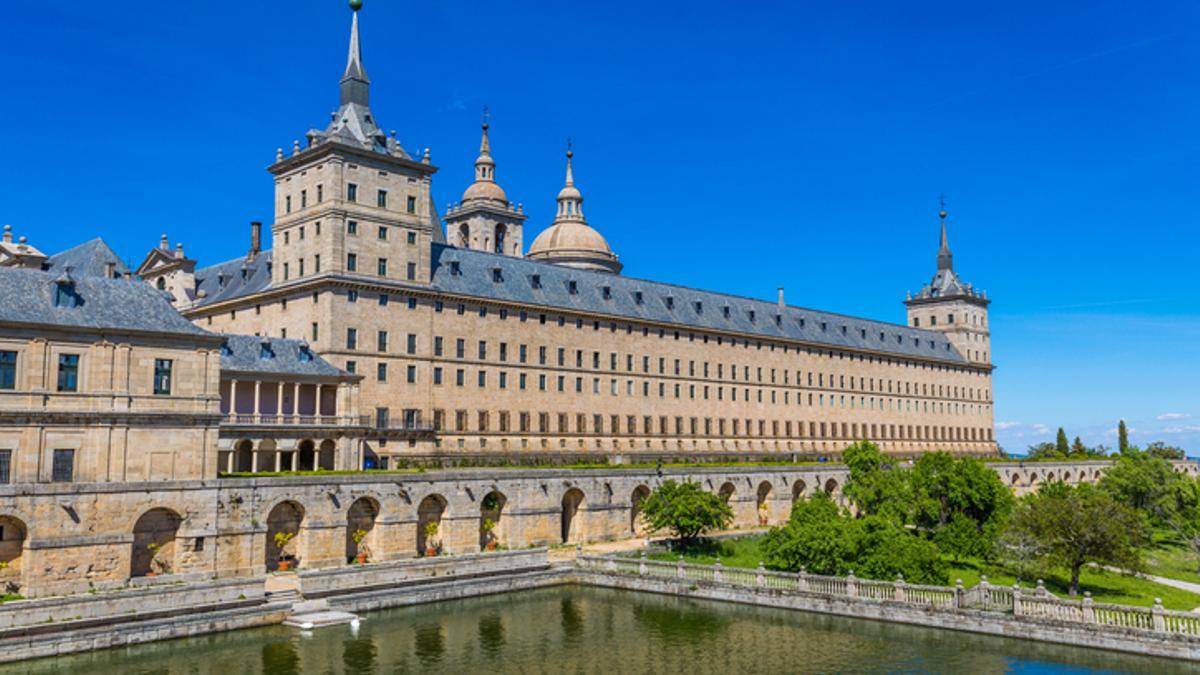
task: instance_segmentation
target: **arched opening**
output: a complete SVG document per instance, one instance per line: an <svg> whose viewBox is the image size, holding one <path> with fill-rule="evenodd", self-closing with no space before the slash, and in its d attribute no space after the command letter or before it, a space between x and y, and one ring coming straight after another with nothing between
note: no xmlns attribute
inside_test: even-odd
<svg viewBox="0 0 1200 675"><path fill-rule="evenodd" d="M498 491L491 491L481 500L480 509L479 536L480 550L493 550L498 547L503 539L502 534L502 513L507 500L504 494Z"/></svg>
<svg viewBox="0 0 1200 675"><path fill-rule="evenodd" d="M770 502L773 492L773 487L769 481L762 481L757 488L756 503L757 516L759 525L764 526L770 522L771 513L770 512L771 507Z"/></svg>
<svg viewBox="0 0 1200 675"><path fill-rule="evenodd" d="M321 443L318 455L318 469L323 470L334 470L335 466L335 451L336 445L333 440L327 439Z"/></svg>
<svg viewBox="0 0 1200 675"><path fill-rule="evenodd" d="M838 482L834 479L831 478L826 481L824 486L824 490L827 494L831 495L835 495L838 489Z"/></svg>
<svg viewBox="0 0 1200 675"><path fill-rule="evenodd" d="M373 499L365 497L356 500L350 507L347 513L347 525L346 530L345 553L347 561L355 561L359 563L365 563L374 555L375 533L375 526L379 511L379 504Z"/></svg>
<svg viewBox="0 0 1200 675"><path fill-rule="evenodd" d="M1071 472L1068 471L1063 473L1062 480L1065 483L1070 483L1072 476Z"/></svg>
<svg viewBox="0 0 1200 675"><path fill-rule="evenodd" d="M442 519L447 507L446 499L438 494L433 494L423 498L418 507L417 556L431 556L439 554L443 550L444 534L442 530Z"/></svg>
<svg viewBox="0 0 1200 675"><path fill-rule="evenodd" d="M470 234L469 227L466 223L460 224L459 230L458 245L462 248L469 248L470 244Z"/></svg>
<svg viewBox="0 0 1200 675"><path fill-rule="evenodd" d="M166 290L166 284L165 277L159 277L156 282L156 286L158 290L163 291L161 290Z"/></svg>
<svg viewBox="0 0 1200 675"><path fill-rule="evenodd" d="M1055 480L1055 474L1052 472L1048 472L1046 475L1046 482L1054 482Z"/></svg>
<svg viewBox="0 0 1200 675"><path fill-rule="evenodd" d="M20 591L20 583L24 548L27 537L27 529L23 521L11 516L0 516L0 591L14 593Z"/></svg>
<svg viewBox="0 0 1200 675"><path fill-rule="evenodd" d="M280 568L280 562L284 561L289 568L293 562L298 562L300 529L304 518L304 510L297 502L285 501L278 504L269 512L267 520L267 534L265 544L265 564L267 571L274 571Z"/></svg>
<svg viewBox="0 0 1200 675"><path fill-rule="evenodd" d="M257 472L268 472L275 471L280 458L278 453L276 441L272 439L266 439L259 442L257 450Z"/></svg>
<svg viewBox="0 0 1200 675"><path fill-rule="evenodd" d="M315 461L316 457L315 448L315 443L311 440L303 440L299 445L297 470L302 471L313 471L315 468Z"/></svg>
<svg viewBox="0 0 1200 675"><path fill-rule="evenodd" d="M1039 477L1036 472L1030 472L1029 477L1028 485L1031 487L1036 485L1039 481Z"/></svg>
<svg viewBox="0 0 1200 675"><path fill-rule="evenodd" d="M249 440L242 440L236 445L235 454L234 471L246 473L253 471L253 442Z"/></svg>
<svg viewBox="0 0 1200 675"><path fill-rule="evenodd" d="M563 543L576 542L581 539L581 533L578 524L579 514L584 498L583 492L577 488L572 488L564 494L562 499L561 526L561 539Z"/></svg>
<svg viewBox="0 0 1200 675"><path fill-rule="evenodd" d="M495 235L495 245L494 252L500 254L504 254L504 248L507 232L507 228L503 223L496 226Z"/></svg>
<svg viewBox="0 0 1200 675"><path fill-rule="evenodd" d="M1013 487L1018 486L1020 481L1020 475L1017 473L1012 473L1010 482Z"/></svg>
<svg viewBox="0 0 1200 675"><path fill-rule="evenodd" d="M807 489L806 481L802 480L797 480L793 483L792 490L792 498L794 502L804 497Z"/></svg>
<svg viewBox="0 0 1200 675"><path fill-rule="evenodd" d="M154 508L145 513L134 523L130 577L154 576L173 573L176 553L175 540L182 519L176 512L165 508Z"/></svg>
<svg viewBox="0 0 1200 675"><path fill-rule="evenodd" d="M633 491L631 495L630 526L630 530L632 534L639 536L645 533L644 523L640 522L641 512L641 507L643 500L650 496L650 489L644 485L639 485Z"/></svg>
<svg viewBox="0 0 1200 675"><path fill-rule="evenodd" d="M735 493L735 486L730 482L726 482L719 487L718 495L726 504L730 503Z"/></svg>

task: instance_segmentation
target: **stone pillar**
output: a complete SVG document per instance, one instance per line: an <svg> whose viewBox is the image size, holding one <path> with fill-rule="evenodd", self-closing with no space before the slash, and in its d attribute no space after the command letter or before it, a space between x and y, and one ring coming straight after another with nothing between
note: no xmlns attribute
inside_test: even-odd
<svg viewBox="0 0 1200 675"><path fill-rule="evenodd" d="M260 414L261 396L261 381L255 379L254 386L253 415L257 423Z"/></svg>
<svg viewBox="0 0 1200 675"><path fill-rule="evenodd" d="M899 602L906 602L906 597L905 582L902 575L898 575L894 585L895 590L894 599Z"/></svg>
<svg viewBox="0 0 1200 675"><path fill-rule="evenodd" d="M685 578L684 556L680 555L677 561L676 568L676 574L677 578L681 579Z"/></svg>
<svg viewBox="0 0 1200 675"><path fill-rule="evenodd" d="M277 398L276 409L277 415L281 420L285 414L283 402L284 402L284 391L283 382L281 381L277 383L277 392L276 394Z"/></svg>
<svg viewBox="0 0 1200 675"><path fill-rule="evenodd" d="M230 405L229 412L233 419L236 419L237 409L237 395L238 381L235 379L231 379L230 384L231 388L230 395Z"/></svg>
<svg viewBox="0 0 1200 675"><path fill-rule="evenodd" d="M1082 602L1082 610L1083 622L1089 624L1094 624L1095 622L1094 602L1090 592L1085 592Z"/></svg>
<svg viewBox="0 0 1200 675"><path fill-rule="evenodd" d="M764 563L760 561L756 570L756 587L762 588L766 586L766 582L765 571Z"/></svg>
<svg viewBox="0 0 1200 675"><path fill-rule="evenodd" d="M643 550L640 555L638 568L638 572L640 576L645 576L647 573L647 566L646 561L647 557L647 553Z"/></svg>
<svg viewBox="0 0 1200 675"><path fill-rule="evenodd" d="M1023 614L1021 599L1021 593L1019 584L1015 583L1013 587L1012 597L1013 599L1013 614L1016 618Z"/></svg>
<svg viewBox="0 0 1200 675"><path fill-rule="evenodd" d="M298 382L293 384L293 412L297 417L301 414L300 407L300 396L301 384Z"/></svg>
<svg viewBox="0 0 1200 675"><path fill-rule="evenodd" d="M852 570L847 577L847 585L846 583L847 595L850 597L858 597L858 582Z"/></svg>
<svg viewBox="0 0 1200 675"><path fill-rule="evenodd" d="M1155 632L1166 632L1166 627L1165 622L1164 609L1161 598L1155 598L1155 603L1152 609L1153 625Z"/></svg>
<svg viewBox="0 0 1200 675"><path fill-rule="evenodd" d="M715 563L713 571L713 581L718 583L722 581L722 568L720 560L718 558Z"/></svg>

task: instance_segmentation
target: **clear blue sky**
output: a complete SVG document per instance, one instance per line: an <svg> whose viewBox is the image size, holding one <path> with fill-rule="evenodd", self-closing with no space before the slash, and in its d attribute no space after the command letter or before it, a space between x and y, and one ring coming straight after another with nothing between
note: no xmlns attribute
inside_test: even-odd
<svg viewBox="0 0 1200 675"><path fill-rule="evenodd" d="M1001 443L1011 451L1051 437L1058 424L1089 442L1116 443L1107 433L1123 415L1140 443L1159 438L1200 451L1200 291L1195 263L1200 246L1200 76L1200 2L1093 2L560 3L367 0L361 19L375 114L411 150L432 147L438 207L456 198L470 180L481 107L491 107L498 180L531 216L527 242L550 221L562 178L564 138L575 138L577 177L590 219L624 260L627 274L764 298L783 284L790 303L902 323L904 291L915 290L933 274L938 194L947 194L956 269L991 296L997 418ZM101 234L126 258L137 261L165 230L204 265L244 253L250 219L270 220L272 181L264 170L279 148L329 120L345 58L350 13L342 1L99 3L48 1L8 3L0 30L0 123L6 142L0 168L0 218L49 253Z"/></svg>

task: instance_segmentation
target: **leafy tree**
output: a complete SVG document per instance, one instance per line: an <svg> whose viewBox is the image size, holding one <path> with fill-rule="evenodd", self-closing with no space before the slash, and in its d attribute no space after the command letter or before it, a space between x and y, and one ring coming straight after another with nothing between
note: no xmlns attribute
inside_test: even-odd
<svg viewBox="0 0 1200 675"><path fill-rule="evenodd" d="M1056 453L1064 457L1070 454L1071 450L1065 430L1061 427L1059 427L1057 432L1055 448L1056 449Z"/></svg>
<svg viewBox="0 0 1200 675"><path fill-rule="evenodd" d="M641 513L650 531L668 530L684 542L693 540L705 531L724 528L733 520L733 512L729 505L717 495L704 490L699 483L690 481L680 482L666 480L652 491L641 503Z"/></svg>
<svg viewBox="0 0 1200 675"><path fill-rule="evenodd" d="M1055 460L1065 458L1064 455L1060 454L1056 444L1047 442L1029 446L1027 453L1026 459L1033 461L1046 460Z"/></svg>
<svg viewBox="0 0 1200 675"><path fill-rule="evenodd" d="M1118 426L1118 450L1122 455L1129 451L1128 431L1125 420L1121 419Z"/></svg>
<svg viewBox="0 0 1200 675"><path fill-rule="evenodd" d="M804 568L813 573L827 575L844 575L849 572L857 551L855 522L844 514L828 494L819 492L810 499L798 501L793 505L788 522L782 527L772 528L765 536L760 546L767 564L773 568L794 571Z"/></svg>
<svg viewBox="0 0 1200 675"><path fill-rule="evenodd" d="M1065 568L1070 573L1070 594L1078 595L1080 570L1088 563L1116 566L1128 570L1137 571L1142 567L1141 548L1149 543L1149 532L1141 514L1092 485L1084 484L1074 487L1057 483L1043 487L1039 492L1025 496L1018 503L1009 521L1003 540L1021 540L1032 546L1031 557L1048 566Z"/></svg>
<svg viewBox="0 0 1200 675"><path fill-rule="evenodd" d="M992 548L992 543L1012 507L1013 498L996 473L981 460L967 457L955 458L943 451L922 455L915 463L911 474L912 492L913 524L928 533L943 546L943 550L957 558L988 553ZM973 525L975 532L975 541L968 536L968 524ZM958 518L950 533L940 533Z"/></svg>
<svg viewBox="0 0 1200 675"><path fill-rule="evenodd" d="M857 509L860 516L878 515L904 523L908 521L911 491L908 479L908 472L897 467L894 462L885 456L876 445L868 441L861 441L846 448L842 455L843 462L849 467L850 476L843 493Z"/></svg>
<svg viewBox="0 0 1200 675"><path fill-rule="evenodd" d="M1161 441L1156 441L1149 444L1145 447L1145 451L1152 456L1168 460L1181 460L1186 459L1186 452L1181 448L1167 445Z"/></svg>
<svg viewBox="0 0 1200 675"><path fill-rule="evenodd" d="M924 584L945 584L948 580L948 566L934 543L915 535L891 520L879 517L868 517L856 524L856 554L853 564L853 571L858 575L866 578L892 580L901 575L909 582Z"/></svg>
<svg viewBox="0 0 1200 675"><path fill-rule="evenodd" d="M1071 450L1070 454L1072 457L1081 456L1089 456L1089 448L1083 444L1079 436L1076 436L1071 446Z"/></svg>
<svg viewBox="0 0 1200 675"><path fill-rule="evenodd" d="M1136 510L1144 512L1155 525L1165 526L1176 516L1181 507L1180 501L1182 476L1176 473L1168 461L1145 452L1125 452L1117 458L1113 465L1106 470L1099 484L1103 491L1118 501Z"/></svg>

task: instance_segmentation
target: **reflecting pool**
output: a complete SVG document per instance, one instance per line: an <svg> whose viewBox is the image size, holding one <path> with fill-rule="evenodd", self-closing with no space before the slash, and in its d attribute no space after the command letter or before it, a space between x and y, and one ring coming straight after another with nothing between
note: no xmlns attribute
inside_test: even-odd
<svg viewBox="0 0 1200 675"><path fill-rule="evenodd" d="M507 673L753 673L862 672L1029 673L1133 672L1142 673L1197 672L1181 662L821 615L612 590L567 586L368 613L358 630L346 626L305 633L280 626L130 647L0 667L0 673L119 675L232 674Z"/></svg>

